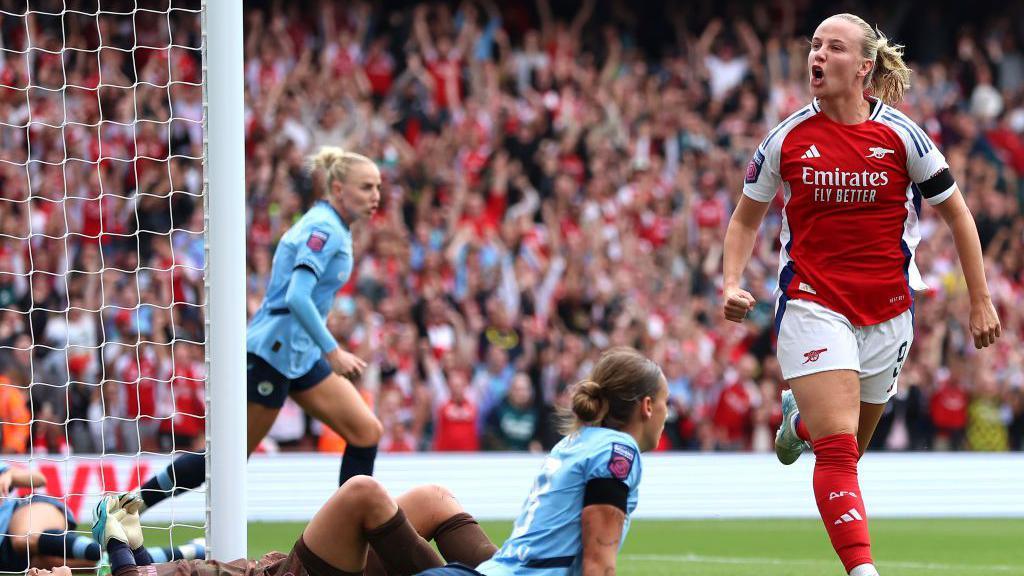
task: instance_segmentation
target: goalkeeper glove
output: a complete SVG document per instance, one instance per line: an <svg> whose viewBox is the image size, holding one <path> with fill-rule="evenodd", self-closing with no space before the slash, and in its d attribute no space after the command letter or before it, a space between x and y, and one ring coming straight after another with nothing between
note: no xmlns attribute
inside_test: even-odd
<svg viewBox="0 0 1024 576"><path fill-rule="evenodd" d="M121 508L117 499L108 496L101 499L97 504L94 510L94 520L92 528L92 536L105 550L111 540L116 540L128 545L130 540L120 519L126 514Z"/></svg>
<svg viewBox="0 0 1024 576"><path fill-rule="evenodd" d="M127 492L121 494L118 498L118 504L122 513L119 517L120 522L128 539L129 546L133 551L138 549L143 546L144 541L140 517L140 510L143 504L142 500L138 493L134 492Z"/></svg>

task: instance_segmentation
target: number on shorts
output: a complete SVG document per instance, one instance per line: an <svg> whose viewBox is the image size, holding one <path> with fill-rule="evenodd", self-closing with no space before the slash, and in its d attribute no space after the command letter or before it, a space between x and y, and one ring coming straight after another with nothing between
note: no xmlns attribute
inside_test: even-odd
<svg viewBox="0 0 1024 576"><path fill-rule="evenodd" d="M893 378L896 379L901 371L903 365L906 358L906 353L909 343L908 341L904 341L899 348L896 366L893 373Z"/></svg>

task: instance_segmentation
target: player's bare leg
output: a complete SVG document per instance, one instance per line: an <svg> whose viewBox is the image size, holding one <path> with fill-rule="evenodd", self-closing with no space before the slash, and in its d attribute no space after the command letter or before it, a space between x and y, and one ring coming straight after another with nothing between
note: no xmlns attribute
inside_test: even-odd
<svg viewBox="0 0 1024 576"><path fill-rule="evenodd" d="M857 372L850 370L831 370L792 379L789 383L800 409L800 415L814 441L826 436L837 434L857 434L860 410L860 384Z"/></svg>
<svg viewBox="0 0 1024 576"><path fill-rule="evenodd" d="M861 415L860 382L857 372L850 370L830 370L793 379L789 383L800 408L800 415L812 440L816 458L813 481L814 492L819 511L831 541L847 572L855 576L877 574L871 556L867 517L858 480L857 462L861 456L857 437Z"/></svg>
<svg viewBox="0 0 1024 576"><path fill-rule="evenodd" d="M395 498L398 505L405 510L407 518L417 531L427 539L432 539L434 533L443 522L455 515L466 512L447 488L437 485L423 485L410 490Z"/></svg>
<svg viewBox="0 0 1024 576"><path fill-rule="evenodd" d="M333 567L348 573L363 574L368 546L372 544L377 549L387 571L394 573L415 573L444 564L427 542L419 536L402 511L379 482L368 476L356 476L339 489L317 513L303 532L302 540L311 552Z"/></svg>
<svg viewBox="0 0 1024 576"><path fill-rule="evenodd" d="M457 562L473 568L493 556L497 549L472 516L467 513L448 489L437 485L424 485L412 489L396 498L396 503L404 511L409 522L424 540L434 540L441 555L448 562ZM367 562L364 572L364 576L387 576L388 572L372 546L367 554Z"/></svg>
<svg viewBox="0 0 1024 576"><path fill-rule="evenodd" d="M372 475L377 450L377 446L383 431L383 427L351 382L343 377L332 373L312 388L291 394L292 398L309 414L329 427L344 438L348 444L342 462L339 481L340 486L350 478L357 475Z"/></svg>
<svg viewBox="0 0 1024 576"><path fill-rule="evenodd" d="M782 398L783 419L776 434L775 451L781 463L788 465L796 461L810 440L805 423L801 424L801 419L795 398L791 390L783 391ZM863 456L867 449L879 422L885 410L886 404L874 404L861 402L857 433L859 455Z"/></svg>
<svg viewBox="0 0 1024 576"><path fill-rule="evenodd" d="M868 447L879 422L886 408L886 404L872 404L861 401L857 436L859 449L859 453L862 457L868 448Z"/></svg>
<svg viewBox="0 0 1024 576"><path fill-rule="evenodd" d="M273 425L281 409L269 408L259 403L247 402L247 423L248 455L252 454L269 431Z"/></svg>
<svg viewBox="0 0 1024 576"><path fill-rule="evenodd" d="M352 383L343 377L336 374L331 374L318 384L306 390L293 393L292 398L309 414L322 422L354 445L372 445L378 442L382 434L382 425L367 405Z"/></svg>
<svg viewBox="0 0 1024 576"><path fill-rule="evenodd" d="M99 545L90 538L73 532L68 532L68 523L64 512L52 504L44 502L34 502L16 510L13 514L7 531L12 550L17 554L26 553L30 559L38 556L38 563L32 564L37 567L48 568L65 564L74 567L92 567L99 561L101 552Z"/></svg>
<svg viewBox="0 0 1024 576"><path fill-rule="evenodd" d="M389 498L383 488L378 484L366 481L361 477L355 479L333 495L308 524L302 535L304 541L311 551L333 566L347 572L360 573L364 569L367 544L364 532L380 526L395 516L398 511L398 505Z"/></svg>
<svg viewBox="0 0 1024 576"><path fill-rule="evenodd" d="M449 562L458 562L471 567L475 567L493 556L497 549L472 516L468 514L450 491L446 487L435 485L425 485L413 489L398 497L397 501L419 534L428 540L434 540L442 556Z"/></svg>

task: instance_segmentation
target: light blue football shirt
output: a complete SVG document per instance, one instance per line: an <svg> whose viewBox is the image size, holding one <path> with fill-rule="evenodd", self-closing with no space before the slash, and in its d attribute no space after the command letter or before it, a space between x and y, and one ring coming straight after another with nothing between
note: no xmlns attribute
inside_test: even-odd
<svg viewBox="0 0 1024 576"><path fill-rule="evenodd" d="M288 310L285 299L294 268L305 266L312 270L318 278L312 294L314 303L322 319L326 319L335 296L348 280L353 268L353 252L351 232L336 210L325 201L317 203L283 235L275 251L270 280L262 304L249 323L247 337L247 351L264 359L287 378L296 378L307 373L321 356L322 352L314 340Z"/></svg>
<svg viewBox="0 0 1024 576"><path fill-rule="evenodd" d="M634 438L626 433L606 428L588 426L560 441L547 457L508 539L491 559L478 566L476 570L487 576L557 576L582 574L582 541L581 518L585 488L588 481L598 478L617 478L628 486L627 512L621 539L624 543L630 524L630 516L636 508L641 474L640 452Z"/></svg>

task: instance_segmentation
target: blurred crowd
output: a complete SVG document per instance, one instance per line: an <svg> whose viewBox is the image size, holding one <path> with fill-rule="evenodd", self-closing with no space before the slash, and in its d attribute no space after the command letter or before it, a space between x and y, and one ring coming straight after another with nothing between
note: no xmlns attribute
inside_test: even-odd
<svg viewBox="0 0 1024 576"><path fill-rule="evenodd" d="M354 226L356 266L327 323L340 342L372 365L358 384L386 427L381 450L541 450L559 439L553 419L604 348L633 345L660 362L669 381L671 410L662 449L770 451L784 382L773 354L773 295L777 279L781 203L769 212L745 279L759 303L744 325L724 321L720 301L722 240L752 151L771 127L807 102L806 37L834 9L800 1L680 4L597 1L307 2L246 2L245 79L248 312L262 301L276 241L314 199L305 158L321 145L339 145L377 160L385 182L381 209L371 221ZM202 103L199 24L193 4L175 1L172 12L130 16L65 16L63 37L59 18L1 16L0 110L0 379L3 450L127 451L198 447L202 444L203 376ZM875 439L877 449L1020 451L1024 438L1024 284L1024 8L982 2L959 8L921 7L909 2L852 2L845 6L904 44L915 76L903 108L940 145L978 223L992 296L1003 321L1003 336L993 348L975 351L967 327L969 303L950 233L932 209L923 208L917 262L930 289L916 296L916 338ZM289 402L262 449L341 450L341 442Z"/></svg>

